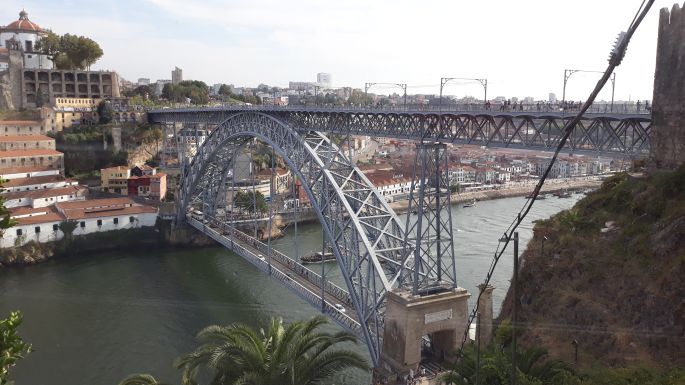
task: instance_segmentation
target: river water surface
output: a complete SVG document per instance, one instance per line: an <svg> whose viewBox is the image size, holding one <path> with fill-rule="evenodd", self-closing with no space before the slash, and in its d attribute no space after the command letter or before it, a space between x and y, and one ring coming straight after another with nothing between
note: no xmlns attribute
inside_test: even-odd
<svg viewBox="0 0 685 385"><path fill-rule="evenodd" d="M25 268L0 270L0 318L12 310L21 310L26 318L19 332L25 340L33 344L35 351L13 368L12 375L17 384L39 385L80 384L114 385L131 373L150 373L165 382L180 383L180 374L172 365L174 360L195 348L194 335L206 325L241 322L253 325L265 324L271 316L281 316L287 321L306 319L316 314L316 310L236 255L220 247L175 251L110 252L55 260ZM477 293L476 285L482 282L489 267L500 237L524 203L524 197L481 202L472 208L453 207L458 284L472 293ZM273 243L275 248L293 254L296 244L301 255L321 249L321 231L319 225L303 225L298 228L298 243L293 242L292 227L287 230L289 235ZM547 217L572 206L581 196L576 195L568 199L549 198L538 202L519 229L522 250L532 235L532 221ZM510 246L493 275L495 310L496 314L508 287L512 268L512 250ZM368 384L366 373L343 374L334 384ZM341 279L335 263L327 263L328 275L334 282ZM352 348L367 356L366 348L361 344Z"/></svg>

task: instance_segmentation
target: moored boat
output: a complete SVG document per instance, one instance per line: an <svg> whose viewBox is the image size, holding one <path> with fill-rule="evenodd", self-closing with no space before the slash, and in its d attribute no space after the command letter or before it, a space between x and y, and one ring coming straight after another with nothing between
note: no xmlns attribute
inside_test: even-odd
<svg viewBox="0 0 685 385"><path fill-rule="evenodd" d="M301 256L300 259L301 263L305 264L314 263L318 263L331 261L335 261L335 257L332 252L324 252L326 253L319 252L309 255L305 256Z"/></svg>

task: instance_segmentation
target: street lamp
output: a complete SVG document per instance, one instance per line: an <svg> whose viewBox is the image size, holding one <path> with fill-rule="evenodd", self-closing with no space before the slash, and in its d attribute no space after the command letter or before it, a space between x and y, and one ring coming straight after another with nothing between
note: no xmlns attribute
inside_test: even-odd
<svg viewBox="0 0 685 385"><path fill-rule="evenodd" d="M592 73L599 73L604 74L604 71L580 70L576 70L564 69L564 77L562 97L562 106L565 102L565 97L567 82L571 75L577 72ZM615 81L616 73L614 72L610 78L612 85L611 107L611 112L613 112L614 97L615 89Z"/></svg>
<svg viewBox="0 0 685 385"><path fill-rule="evenodd" d="M396 86L402 89L403 91L403 95L404 105L405 109L407 105L407 84L405 83L384 83L380 82L382 83L365 83L365 91L364 93L366 101L368 94L368 90L374 86L379 85L387 85Z"/></svg>
<svg viewBox="0 0 685 385"><path fill-rule="evenodd" d="M541 257L544 257L544 244L547 239L548 241L548 237L547 236L543 236L541 244Z"/></svg>
<svg viewBox="0 0 685 385"><path fill-rule="evenodd" d="M487 87L488 83L487 79L468 78L442 77L440 83L439 106L440 110L442 105L443 90L444 86L451 80L462 80L477 81L483 86L484 90L484 103L487 103Z"/></svg>

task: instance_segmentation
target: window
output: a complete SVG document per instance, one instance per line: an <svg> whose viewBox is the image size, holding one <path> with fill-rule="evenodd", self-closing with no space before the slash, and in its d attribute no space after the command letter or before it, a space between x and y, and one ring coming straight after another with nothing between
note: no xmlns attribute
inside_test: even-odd
<svg viewBox="0 0 685 385"><path fill-rule="evenodd" d="M22 229L17 229L16 232L17 236L21 236L22 234Z"/></svg>
<svg viewBox="0 0 685 385"><path fill-rule="evenodd" d="M86 224L85 221L81 221L80 223L80 227L83 228L85 228Z"/></svg>
<svg viewBox="0 0 685 385"><path fill-rule="evenodd" d="M97 221L97 226L102 226L102 221L103 220L99 219Z"/></svg>
<svg viewBox="0 0 685 385"><path fill-rule="evenodd" d="M40 226L36 226L34 229L36 234L39 234L41 229Z"/></svg>
<svg viewBox="0 0 685 385"><path fill-rule="evenodd" d="M53 224L52 229L53 227L53 231L58 231L59 227L59 225L57 224Z"/></svg>
<svg viewBox="0 0 685 385"><path fill-rule="evenodd" d="M131 216L130 218L129 216L129 222L132 223L135 221L135 217Z"/></svg>
<svg viewBox="0 0 685 385"><path fill-rule="evenodd" d="M119 218L118 220L118 218L114 218L113 221L113 222L116 226L118 223Z"/></svg>

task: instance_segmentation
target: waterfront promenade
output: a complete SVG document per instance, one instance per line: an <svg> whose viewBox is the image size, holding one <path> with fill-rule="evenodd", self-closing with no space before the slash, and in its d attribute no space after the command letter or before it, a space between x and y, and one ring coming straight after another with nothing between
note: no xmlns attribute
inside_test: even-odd
<svg viewBox="0 0 685 385"><path fill-rule="evenodd" d="M452 204L459 204L475 200L480 201L497 199L520 196L527 196L534 190L537 180L533 181L532 180L528 183L517 183L510 186L493 189L474 191L461 192L452 194L450 199ZM599 177L572 178L552 179L546 180L541 192L545 194L566 190L572 190L595 189L602 185L603 179ZM408 199L391 203L390 205L397 213L406 212L409 203Z"/></svg>

